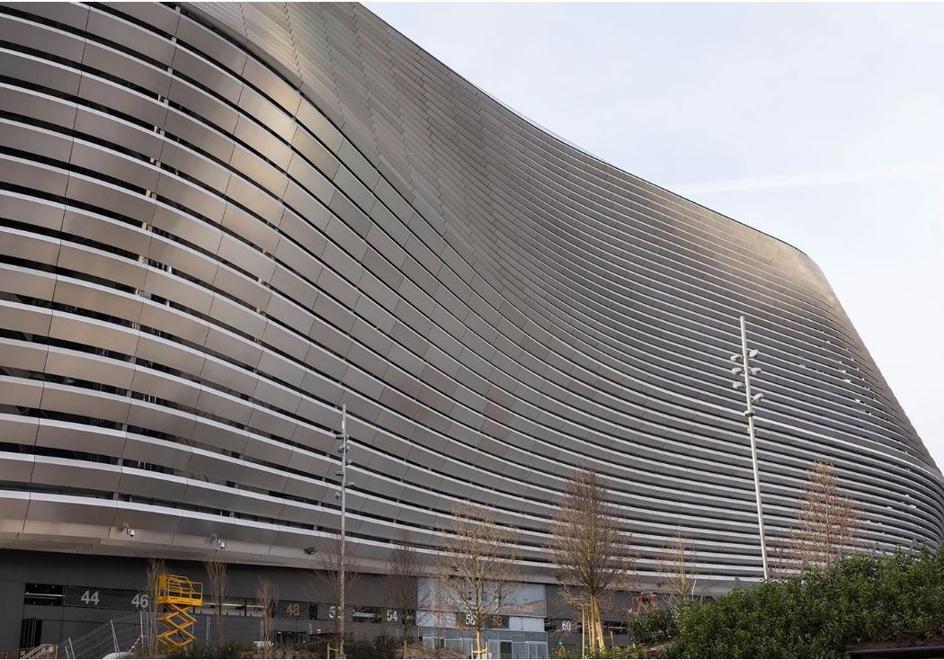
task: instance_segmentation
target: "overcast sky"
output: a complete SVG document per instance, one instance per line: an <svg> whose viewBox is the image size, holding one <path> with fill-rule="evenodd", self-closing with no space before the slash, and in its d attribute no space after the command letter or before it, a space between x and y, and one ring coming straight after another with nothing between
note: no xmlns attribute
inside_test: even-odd
<svg viewBox="0 0 944 660"><path fill-rule="evenodd" d="M944 4L879 5L752 4L368 4L369 8L467 79L535 122L613 164L794 244L818 262L938 465L944 468L944 147Z"/></svg>

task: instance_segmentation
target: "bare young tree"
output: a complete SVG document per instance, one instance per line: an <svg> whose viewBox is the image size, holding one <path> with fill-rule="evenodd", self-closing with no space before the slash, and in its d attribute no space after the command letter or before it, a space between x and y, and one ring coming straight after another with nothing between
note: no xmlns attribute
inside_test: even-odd
<svg viewBox="0 0 944 660"><path fill-rule="evenodd" d="M832 466L828 461L820 460L809 471L808 483L803 498L803 505L797 514L797 524L792 531L789 555L793 570L812 568L828 569L841 559L857 550L858 546L856 536L859 526L860 512L856 501L839 493L838 479Z"/></svg>
<svg viewBox="0 0 944 660"><path fill-rule="evenodd" d="M444 585L439 575L439 567L433 579L424 579L418 585L417 625L420 625L420 609L425 610L423 617L423 625L432 626L435 630L434 636L437 640L444 640L446 631L453 624L455 613L450 616L445 610L443 604L445 600L443 595ZM437 653L444 649L436 648L437 657L442 657Z"/></svg>
<svg viewBox="0 0 944 660"><path fill-rule="evenodd" d="M768 538L767 545L769 572L771 578L779 578L791 573L793 562L793 552L788 541L780 539L772 539Z"/></svg>
<svg viewBox="0 0 944 660"><path fill-rule="evenodd" d="M664 576L659 585L667 596L669 607L677 611L682 604L692 599L697 581L697 576L694 565L695 554L688 539L682 536L680 531L666 547L666 555L659 563L659 570Z"/></svg>
<svg viewBox="0 0 944 660"><path fill-rule="evenodd" d="M214 616L217 635L217 648L222 649L225 643L224 618L223 609L227 577L227 564L214 555L213 557L205 561L204 567L208 577L208 596L215 609Z"/></svg>
<svg viewBox="0 0 944 660"><path fill-rule="evenodd" d="M443 556L438 567L439 607L455 614L457 627L475 631L474 657L481 658L487 654L487 647L483 645L483 631L493 625L503 608L514 599L519 587L518 566L512 550L512 538L507 528L496 524L493 517L483 509L474 508L453 511L453 533L447 537Z"/></svg>
<svg viewBox="0 0 944 660"><path fill-rule="evenodd" d="M410 544L409 535L404 533L400 537L396 546L392 552L387 563L388 574L386 578L387 593L391 603L395 609L397 619L396 623L399 625L404 652L406 655L409 631L411 625L408 613L417 609L418 605L418 598L417 579L420 569L416 551Z"/></svg>
<svg viewBox="0 0 944 660"><path fill-rule="evenodd" d="M323 594L327 594L331 608L334 642L338 654L343 658L344 640L341 635L340 628L341 618L347 614L341 610L341 576L342 558L340 536L335 536L329 540L323 549L318 551L318 558L312 581L312 592L318 601L323 598ZM354 569L355 559L349 546L344 554L343 564L345 575L345 601L347 605L352 602L352 594L356 592L361 577Z"/></svg>
<svg viewBox="0 0 944 660"><path fill-rule="evenodd" d="M150 558L147 564L145 576L145 589L148 597L145 612L145 627L144 634L146 647L150 656L154 656L160 652L157 641L157 636L160 632L159 627L159 620L163 607L158 604L158 589L160 576L167 573L167 568L165 563L162 559Z"/></svg>
<svg viewBox="0 0 944 660"><path fill-rule="evenodd" d="M274 624L275 610L278 597L277 591L272 582L267 579L260 579L257 585L256 594L256 600L261 610L261 624L262 658L272 654L272 646L274 634Z"/></svg>
<svg viewBox="0 0 944 660"><path fill-rule="evenodd" d="M551 530L552 541L549 548L553 561L558 567L558 577L562 585L562 596L581 616L588 652L595 653L605 649L601 610L616 590L630 588L633 579L634 559L630 549L628 536L621 532L612 506L607 502L605 490L600 484L596 472L592 470L579 470L569 485Z"/></svg>

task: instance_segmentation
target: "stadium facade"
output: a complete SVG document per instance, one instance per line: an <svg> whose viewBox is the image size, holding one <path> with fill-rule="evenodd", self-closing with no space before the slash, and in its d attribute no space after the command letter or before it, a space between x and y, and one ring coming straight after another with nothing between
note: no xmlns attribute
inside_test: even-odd
<svg viewBox="0 0 944 660"><path fill-rule="evenodd" d="M82 608L79 586L133 590L145 556L195 562L222 551L229 561L285 572L308 567L339 526L336 440L341 405L347 405L353 459L347 530L361 569L382 575L392 542L406 534L429 564L457 507L481 506L513 530L529 581L553 584L546 553L547 530L568 479L579 466L598 469L639 555L643 585L677 532L692 540L704 585L758 579L760 560L751 466L740 395L731 388L728 356L739 349L738 316L747 315L752 342L763 353L758 439L768 543L787 537L808 467L827 457L863 511L862 541L878 551L942 540L942 478L819 269L799 250L598 160L536 126L477 89L359 5L135 4L4 4L0 13L0 536L4 588L0 604L2 646L16 646L20 620L48 624L41 636L54 642L69 629L53 620L96 620Z"/></svg>

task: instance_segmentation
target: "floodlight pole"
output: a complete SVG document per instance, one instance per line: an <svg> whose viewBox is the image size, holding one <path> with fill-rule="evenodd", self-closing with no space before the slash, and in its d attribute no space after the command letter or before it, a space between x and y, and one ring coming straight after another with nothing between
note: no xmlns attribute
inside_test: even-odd
<svg viewBox="0 0 944 660"><path fill-rule="evenodd" d="M740 316L741 346L741 360L743 373L746 407L744 414L747 418L749 435L757 512L764 580L769 578L767 555L764 528L761 492L754 424L754 416L753 401L751 389L749 355L747 344L746 320L744 316Z"/></svg>
<svg viewBox="0 0 944 660"><path fill-rule="evenodd" d="M346 474L349 458L348 435L346 429L346 403L342 408L340 443L341 467L339 472L341 479L340 502L341 511L340 528L339 575L339 610L336 614L339 618L339 638L337 654L337 658L345 658L344 644L345 626L345 600L346 556L346 491L347 481Z"/></svg>

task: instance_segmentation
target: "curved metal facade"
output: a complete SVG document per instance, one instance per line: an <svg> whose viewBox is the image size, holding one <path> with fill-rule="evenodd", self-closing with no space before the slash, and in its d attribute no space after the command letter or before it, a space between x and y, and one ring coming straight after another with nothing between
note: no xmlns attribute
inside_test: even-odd
<svg viewBox="0 0 944 660"><path fill-rule="evenodd" d="M434 553L454 509L475 502L512 527L536 578L551 576L543 549L555 505L575 467L594 466L605 478L646 570L677 531L694 540L701 572L708 578L757 577L760 567L749 453L739 394L731 389L728 356L739 347L737 315L749 316L752 344L762 349L766 399L757 419L768 542L786 536L809 465L827 456L865 512L864 541L878 549L942 540L942 478L815 264L792 247L612 167L547 134L482 93L364 9L355 5L113 5L9 5L0 10L0 218L0 533L9 547L199 557L224 537L231 559L303 566L338 524L335 440L341 403L348 405L354 464L348 530L363 565L378 568L399 534Z"/></svg>

